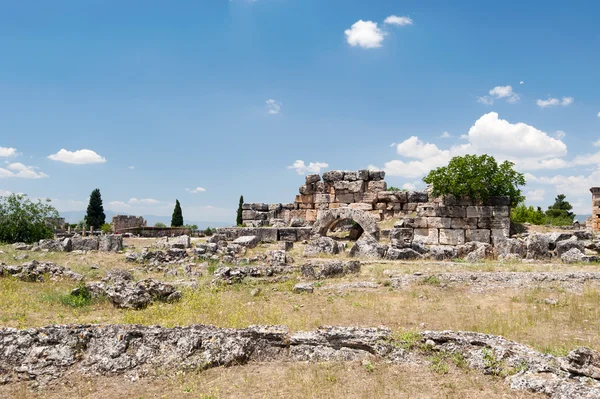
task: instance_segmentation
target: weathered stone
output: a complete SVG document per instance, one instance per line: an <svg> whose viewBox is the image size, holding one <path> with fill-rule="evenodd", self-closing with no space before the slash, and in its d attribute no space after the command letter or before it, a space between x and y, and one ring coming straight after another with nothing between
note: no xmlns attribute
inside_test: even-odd
<svg viewBox="0 0 600 399"><path fill-rule="evenodd" d="M242 212L242 216L243 220L252 220L254 219L256 215L256 211L252 210L243 210Z"/></svg>
<svg viewBox="0 0 600 399"><path fill-rule="evenodd" d="M547 235L543 234L533 233L528 236L526 244L527 248L527 259L547 259L551 257L550 248L550 239Z"/></svg>
<svg viewBox="0 0 600 399"><path fill-rule="evenodd" d="M318 237L313 239L307 243L304 249L304 256L313 256L321 253L332 254L337 254L343 251L338 242L328 237Z"/></svg>
<svg viewBox="0 0 600 399"><path fill-rule="evenodd" d="M72 250L80 250L84 251L93 250L98 250L99 246L99 237L74 237L71 239L72 245Z"/></svg>
<svg viewBox="0 0 600 399"><path fill-rule="evenodd" d="M344 180L349 181L354 181L359 180L358 177L358 173L354 171L344 171Z"/></svg>
<svg viewBox="0 0 600 399"><path fill-rule="evenodd" d="M119 234L113 234L109 235L105 235L100 237L99 246L99 251L110 252L117 252L123 250L123 236ZM68 239L64 239L63 243L63 247L65 247L65 241ZM66 244L67 246L70 244ZM189 236L188 239L189 241Z"/></svg>
<svg viewBox="0 0 600 399"><path fill-rule="evenodd" d="M321 178L319 174L310 174L305 177L305 181L306 185L313 184L321 181Z"/></svg>
<svg viewBox="0 0 600 399"><path fill-rule="evenodd" d="M315 279L328 278L342 276L353 273L360 273L360 261L350 261L332 260L330 261L317 261L304 264L301 268L302 275L306 278Z"/></svg>
<svg viewBox="0 0 600 399"><path fill-rule="evenodd" d="M278 249L281 250L285 251L289 251L293 249L294 243L291 239L290 241L279 241L278 244Z"/></svg>
<svg viewBox="0 0 600 399"><path fill-rule="evenodd" d="M392 247L397 248L401 248L410 247L413 240L414 234L414 230L411 228L406 228L402 227L398 228L395 227L394 229L390 230L389 237Z"/></svg>
<svg viewBox="0 0 600 399"><path fill-rule="evenodd" d="M314 291L313 284L311 283L299 283L294 286L292 291L295 293L313 293Z"/></svg>
<svg viewBox="0 0 600 399"><path fill-rule="evenodd" d="M258 245L259 241L259 240L257 236L241 236L233 241L233 244L235 244L248 248L254 248Z"/></svg>
<svg viewBox="0 0 600 399"><path fill-rule="evenodd" d="M387 245L379 244L379 242L369 235L363 235L354 245L351 249L349 253L349 257L361 257L375 259L380 259L384 257L386 252L388 248Z"/></svg>
<svg viewBox="0 0 600 399"><path fill-rule="evenodd" d="M369 181L367 184L367 191L375 193L382 191L386 191L387 189L387 184L386 182L382 180L377 180L379 181Z"/></svg>
<svg viewBox="0 0 600 399"><path fill-rule="evenodd" d="M556 245L556 252L558 256L560 256L564 253L574 248L578 249L581 253L585 253L585 247L583 242L577 240L575 236L571 239L565 240L557 242Z"/></svg>
<svg viewBox="0 0 600 399"><path fill-rule="evenodd" d="M338 181L343 180L344 175L342 171L336 170L331 170L333 171L329 171L322 174L322 178L324 182L334 182Z"/></svg>
<svg viewBox="0 0 600 399"><path fill-rule="evenodd" d="M371 204L365 203L351 203L350 205L349 203L349 208L362 211L368 211L373 210L373 206Z"/></svg>
<svg viewBox="0 0 600 399"><path fill-rule="evenodd" d="M369 170L369 180L376 181L380 181L384 179L385 177L385 172L380 170Z"/></svg>
<svg viewBox="0 0 600 399"><path fill-rule="evenodd" d="M443 245L433 245L429 247L429 257L433 259L442 261L443 260L449 260L454 259L458 256L458 252L456 248L451 246ZM440 238L441 240L441 235Z"/></svg>
<svg viewBox="0 0 600 399"><path fill-rule="evenodd" d="M427 227L432 228L438 228L449 229L451 226L451 219L449 218L435 217L427 217Z"/></svg>
<svg viewBox="0 0 600 399"><path fill-rule="evenodd" d="M257 211L263 212L267 212L269 209L268 204L262 203L252 203L251 205L251 209Z"/></svg>
<svg viewBox="0 0 600 399"><path fill-rule="evenodd" d="M490 230L484 229L469 229L465 230L465 236L466 242L475 242L490 243Z"/></svg>
<svg viewBox="0 0 600 399"><path fill-rule="evenodd" d="M319 204L320 203L328 203L333 202L334 198L335 197L329 194L316 194L314 198L315 202L315 203Z"/></svg>
<svg viewBox="0 0 600 399"><path fill-rule="evenodd" d="M44 281L46 274L52 279L60 279L64 278L79 281L84 281L84 276L74 272L70 269L66 267L57 265L51 262L40 262L33 260L21 265L16 266L0 264L0 277L9 275L20 280L34 282L39 282Z"/></svg>
<svg viewBox="0 0 600 399"><path fill-rule="evenodd" d="M354 196L352 193L349 193L345 194L336 194L335 199L337 202L349 204L354 202Z"/></svg>
<svg viewBox="0 0 600 399"><path fill-rule="evenodd" d="M411 203L424 203L428 202L428 198L429 198L428 194L426 190L422 190L424 191L409 191L408 194L408 202Z"/></svg>
<svg viewBox="0 0 600 399"><path fill-rule="evenodd" d="M434 228L429 229L425 228L414 228L414 240L420 241L424 244L429 245L439 245L439 234L438 229Z"/></svg>
<svg viewBox="0 0 600 399"><path fill-rule="evenodd" d="M423 256L418 252L410 248L389 248L386 253L385 258L389 260L408 260L421 259Z"/></svg>
<svg viewBox="0 0 600 399"><path fill-rule="evenodd" d="M360 180L366 181L369 180L369 170L364 169L362 170L358 170L357 173L357 179Z"/></svg>
<svg viewBox="0 0 600 399"><path fill-rule="evenodd" d="M459 245L465 243L465 230L459 229L439 229L439 243L443 245Z"/></svg>
<svg viewBox="0 0 600 399"><path fill-rule="evenodd" d="M580 249L574 247L561 254L561 261L565 263L572 263L581 262L583 258L584 254Z"/></svg>
<svg viewBox="0 0 600 399"><path fill-rule="evenodd" d="M299 191L300 194L305 195L310 195L315 193L316 189L314 184L305 184L307 185L300 186Z"/></svg>

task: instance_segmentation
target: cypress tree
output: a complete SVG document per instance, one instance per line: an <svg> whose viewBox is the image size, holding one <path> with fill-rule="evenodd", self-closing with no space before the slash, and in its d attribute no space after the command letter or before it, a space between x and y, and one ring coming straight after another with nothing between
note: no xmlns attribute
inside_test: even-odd
<svg viewBox="0 0 600 399"><path fill-rule="evenodd" d="M100 190L95 188L90 195L89 203L87 209L87 213L85 217L85 223L88 228L93 227L99 229L105 224L106 216L104 212Z"/></svg>
<svg viewBox="0 0 600 399"><path fill-rule="evenodd" d="M172 217L171 224L172 227L182 227L184 224L182 213L182 210L179 202L176 198L176 202Z"/></svg>
<svg viewBox="0 0 600 399"><path fill-rule="evenodd" d="M240 196L238 209L237 210L237 215L236 222L237 226L242 226L243 224L243 219L242 214L243 210L242 208L244 201L243 196Z"/></svg>

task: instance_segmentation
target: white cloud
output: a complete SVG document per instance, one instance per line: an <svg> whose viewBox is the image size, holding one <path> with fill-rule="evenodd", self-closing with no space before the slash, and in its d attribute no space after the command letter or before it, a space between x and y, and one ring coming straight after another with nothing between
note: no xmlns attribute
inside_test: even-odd
<svg viewBox="0 0 600 399"><path fill-rule="evenodd" d="M129 198L131 199L127 202L131 205L136 205L140 204L149 205L154 205L162 203L161 201L155 199L149 198L145 199Z"/></svg>
<svg viewBox="0 0 600 399"><path fill-rule="evenodd" d="M573 163L575 165L599 165L600 167L600 152L596 152L598 153L590 154L586 154L578 155L574 158Z"/></svg>
<svg viewBox="0 0 600 399"><path fill-rule="evenodd" d="M91 150L85 149L77 150L72 152L65 149L62 149L55 154L49 155L48 158L52 160L72 164L88 164L105 163L106 159L95 152Z"/></svg>
<svg viewBox="0 0 600 399"><path fill-rule="evenodd" d="M385 34L378 26L377 22L359 20L352 25L350 29L345 30L345 32L347 43L354 47L357 46L368 49L371 48L378 48L382 46Z"/></svg>
<svg viewBox="0 0 600 399"><path fill-rule="evenodd" d="M0 168L0 178L18 178L35 179L46 178L49 176L42 172L36 171L37 167L32 166L28 166L21 163L9 163L6 168Z"/></svg>
<svg viewBox="0 0 600 399"><path fill-rule="evenodd" d="M452 138L452 136L449 132L445 131L440 135L440 138L445 138L443 139Z"/></svg>
<svg viewBox="0 0 600 399"><path fill-rule="evenodd" d="M598 112L597 116L600 118L600 112Z"/></svg>
<svg viewBox="0 0 600 399"><path fill-rule="evenodd" d="M416 185L412 183L406 183L402 185L402 188L406 190L412 191L416 190Z"/></svg>
<svg viewBox="0 0 600 399"><path fill-rule="evenodd" d="M399 26L412 25L413 21L410 17L404 16L389 15L384 21L385 24L395 25Z"/></svg>
<svg viewBox="0 0 600 399"><path fill-rule="evenodd" d="M135 166L130 166L128 167L130 170L134 170L135 168Z"/></svg>
<svg viewBox="0 0 600 399"><path fill-rule="evenodd" d="M424 142L417 137L413 136L396 145L396 153L404 158L385 162L384 169L388 175L412 178L420 177L437 167L447 164L452 157L467 154L489 154L495 156L498 161L509 160L515 162L517 169L522 170L557 169L569 166L569 162L562 159L567 153L567 147L563 142L548 135L544 132L524 123L513 124L505 120L499 118L497 113L491 112L480 117L470 129L468 134L460 137L469 141L465 144L455 145L446 150L439 149L437 145Z"/></svg>
<svg viewBox="0 0 600 399"><path fill-rule="evenodd" d="M565 137L566 135L566 133L565 132L561 130L557 130L554 134L554 138L559 139L559 140Z"/></svg>
<svg viewBox="0 0 600 399"><path fill-rule="evenodd" d="M525 193L526 200L528 201L532 201L539 202L544 201L545 190L543 189L536 189L534 190L530 190Z"/></svg>
<svg viewBox="0 0 600 399"><path fill-rule="evenodd" d="M0 147L0 157L11 157L16 155L17 153L15 148Z"/></svg>
<svg viewBox="0 0 600 399"><path fill-rule="evenodd" d="M540 108L544 108L552 106L567 106L573 103L575 98L571 97L562 97L562 99L560 100L556 98L550 98L547 100L543 100L539 99L535 102Z"/></svg>
<svg viewBox="0 0 600 399"><path fill-rule="evenodd" d="M600 147L600 140L598 140L594 142L593 145L593 146L598 147Z"/></svg>
<svg viewBox="0 0 600 399"><path fill-rule="evenodd" d="M8 196L13 193L9 192L11 191L6 190L0 189L0 196Z"/></svg>
<svg viewBox="0 0 600 399"><path fill-rule="evenodd" d="M281 103L280 103L273 99L266 100L266 104L268 109L268 113L274 115L279 114L281 111L281 107L282 109Z"/></svg>
<svg viewBox="0 0 600 399"><path fill-rule="evenodd" d="M206 189L202 187L197 187L193 189L186 188L185 190L191 193L197 193L206 192Z"/></svg>
<svg viewBox="0 0 600 399"><path fill-rule="evenodd" d="M320 173L321 168L327 168L329 165L323 162L310 162L307 166L303 160L297 160L290 166L288 166L288 169L295 169L299 175L309 174L307 173L315 174Z"/></svg>
<svg viewBox="0 0 600 399"><path fill-rule="evenodd" d="M524 81L520 81L520 85L523 85L524 83Z"/></svg>
<svg viewBox="0 0 600 399"><path fill-rule="evenodd" d="M508 85L506 86L497 86L489 90L489 96L478 97L477 101L484 104L488 105L492 105L494 103L494 99L506 99L507 102L511 103L515 103L520 100L520 96L514 92L512 86Z"/></svg>

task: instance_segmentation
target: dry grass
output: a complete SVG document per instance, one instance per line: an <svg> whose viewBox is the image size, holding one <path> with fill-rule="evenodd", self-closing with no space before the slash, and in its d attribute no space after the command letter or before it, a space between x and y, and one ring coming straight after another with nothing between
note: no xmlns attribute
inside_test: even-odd
<svg viewBox="0 0 600 399"><path fill-rule="evenodd" d="M207 399L236 398L377 398L385 397L396 398L505 398L539 398L544 397L525 392L512 391L498 378L461 370L452 367L447 374L436 373L425 367L392 365L373 362L369 368L358 362L346 363L296 363L252 364L244 366L212 369L202 372L185 373L180 372L155 379L143 379L132 382L123 377L86 378L73 376L69 383L57 385L37 394L30 393L25 384L0 387L0 396L15 398L63 398L67 397L88 398L171 398L190 397Z"/></svg>

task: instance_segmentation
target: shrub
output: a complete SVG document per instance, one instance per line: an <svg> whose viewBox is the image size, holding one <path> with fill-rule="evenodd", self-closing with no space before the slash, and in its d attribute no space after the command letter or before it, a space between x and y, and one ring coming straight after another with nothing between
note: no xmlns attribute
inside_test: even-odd
<svg viewBox="0 0 600 399"><path fill-rule="evenodd" d="M487 202L491 196L509 196L511 201L511 206L515 206L524 200L519 186L525 185L525 176L513 169L514 163L506 161L499 165L493 157L485 154L480 156L474 155L457 156L452 158L447 166L434 169L422 180L426 183L432 185L434 196L451 195L458 197L468 196L474 201Z"/></svg>
<svg viewBox="0 0 600 399"><path fill-rule="evenodd" d="M517 206L511 211L511 221L515 223L528 223L536 225L542 225L546 224L547 218L545 214L539 206L536 210L533 206L527 207L523 202Z"/></svg>
<svg viewBox="0 0 600 399"><path fill-rule="evenodd" d="M112 226L110 224L106 223L101 226L101 231L106 234L112 232Z"/></svg>
<svg viewBox="0 0 600 399"><path fill-rule="evenodd" d="M12 243L19 242L33 243L45 238L52 238L54 234L52 228L47 225L46 220L49 218L58 218L59 215L56 209L49 204L50 200L33 202L25 194L12 194L6 197L0 197L0 242Z"/></svg>

